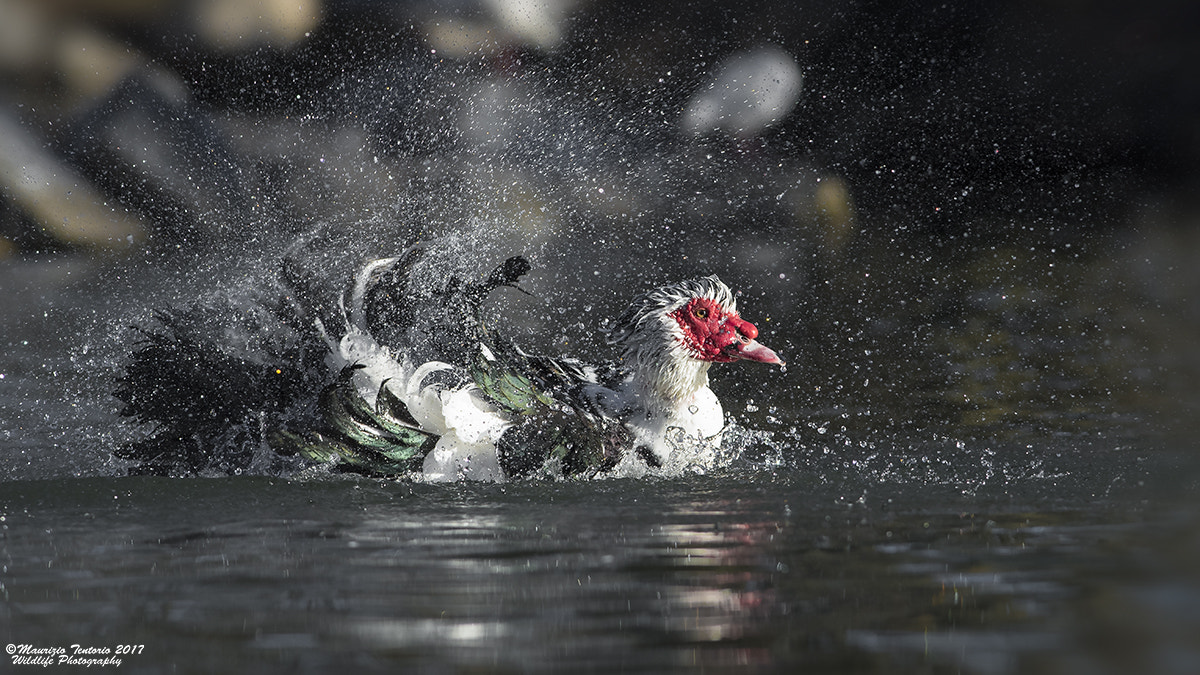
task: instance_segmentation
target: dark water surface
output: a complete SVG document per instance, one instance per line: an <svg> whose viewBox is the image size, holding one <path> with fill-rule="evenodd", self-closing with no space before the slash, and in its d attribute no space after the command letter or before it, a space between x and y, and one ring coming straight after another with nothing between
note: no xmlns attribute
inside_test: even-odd
<svg viewBox="0 0 1200 675"><path fill-rule="evenodd" d="M1195 672L1200 663L1200 576L1191 564L1200 552L1200 520L1194 507L1168 507L1145 482L1171 464L1157 459L1112 475L1075 455L1072 478L1027 479L980 490L874 481L852 476L822 481L802 470L753 470L684 479L442 486L380 482L357 477L180 479L94 478L0 483L1 642L44 646L145 644L141 653L122 656L122 672L327 672L339 668L395 672L662 672L693 668L707 672Z"/></svg>

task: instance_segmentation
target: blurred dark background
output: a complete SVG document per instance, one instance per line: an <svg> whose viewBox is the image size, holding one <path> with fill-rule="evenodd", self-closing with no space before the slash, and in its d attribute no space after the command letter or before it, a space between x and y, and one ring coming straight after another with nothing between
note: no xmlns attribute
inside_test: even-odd
<svg viewBox="0 0 1200 675"><path fill-rule="evenodd" d="M42 314L45 293L19 309L12 298L63 280L44 271L65 259L134 260L224 279L217 260L274 258L294 238L330 221L394 251L379 222L399 222L418 237L450 229L489 229L527 253L547 272L530 285L573 313L565 320L541 306L524 330L550 346L594 347L581 315L612 316L630 289L687 274L716 272L742 290L773 341L801 373L790 419L830 410L898 424L933 419L985 426L1007 421L1057 427L1170 407L1172 420L1193 418L1200 311L1195 257L1200 251L1200 84L1200 6L1181 2L840 3L716 2L273 0L0 0L0 255L12 313ZM763 374L738 372L727 387L760 386Z"/></svg>
<svg viewBox="0 0 1200 675"><path fill-rule="evenodd" d="M0 231L7 251L82 245L111 246L130 235L196 230L213 237L214 220L247 220L243 212L283 200L309 139L286 138L303 119L333 121L364 136L364 149L426 159L463 151L462 88L485 71L544 85L538 96L590 99L610 128L591 122L596 136L619 134L622 123L662 135L687 134L678 122L689 101L728 56L772 44L793 57L804 84L781 120L736 139L743 153L760 145L845 178L860 211L904 214L918 236L954 237L980 212L1055 216L1066 229L1122 226L1119 214L1165 200L1192 201L1200 165L1200 96L1195 69L1200 60L1200 8L1181 2L874 3L587 2L316 0L237 2L230 0L5 0L0 5L0 96L5 153ZM30 189L30 165L54 175L44 195ZM239 147L239 125L269 136Z"/></svg>

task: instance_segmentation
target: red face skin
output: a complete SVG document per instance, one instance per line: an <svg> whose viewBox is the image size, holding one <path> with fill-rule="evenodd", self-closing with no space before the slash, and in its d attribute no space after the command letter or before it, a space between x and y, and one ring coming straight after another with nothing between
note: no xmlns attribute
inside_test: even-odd
<svg viewBox="0 0 1200 675"><path fill-rule="evenodd" d="M753 324L740 318L737 313L724 310L716 301L703 297L696 297L670 314L683 330L683 342L694 358L705 361L725 363L743 359L772 364L783 365L783 361L771 350L756 341L758 330Z"/></svg>

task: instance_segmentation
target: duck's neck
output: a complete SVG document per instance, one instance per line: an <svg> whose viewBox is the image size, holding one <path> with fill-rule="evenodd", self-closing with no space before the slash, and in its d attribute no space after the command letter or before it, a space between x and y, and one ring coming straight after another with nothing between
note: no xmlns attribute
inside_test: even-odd
<svg viewBox="0 0 1200 675"><path fill-rule="evenodd" d="M697 392L708 386L708 373L711 363L686 357L680 357L668 352L655 355L642 354L640 358L635 357L630 384L641 407L651 414L675 417L677 412L690 406Z"/></svg>

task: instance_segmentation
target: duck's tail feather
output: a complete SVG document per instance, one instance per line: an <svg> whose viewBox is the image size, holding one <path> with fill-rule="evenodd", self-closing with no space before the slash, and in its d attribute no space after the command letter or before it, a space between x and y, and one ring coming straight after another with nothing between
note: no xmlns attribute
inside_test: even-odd
<svg viewBox="0 0 1200 675"><path fill-rule="evenodd" d="M131 472L173 475L191 474L208 470L230 473L248 469L255 462L267 431L309 411L316 404L313 393L324 385L323 364L325 350L313 334L299 329L286 307L269 308L257 305L230 310L217 305L196 303L188 307L157 312L153 326L134 328L141 336L113 395L124 403L119 414L154 426L145 437L115 451L116 456L138 463Z"/></svg>
<svg viewBox="0 0 1200 675"><path fill-rule="evenodd" d="M325 364L327 352L315 337L284 348L234 350L211 334L211 328L226 316L202 304L157 313L155 325L136 329L142 336L113 394L124 403L119 414L154 426L146 436L115 451L117 457L136 462L130 473L164 475L189 475L206 472L235 473L252 470L265 457L297 456L339 469L391 475L419 469L424 456L436 443L437 436L421 429L406 408L386 387L381 387L373 407L362 397L352 378L361 365L346 366L330 383Z"/></svg>

